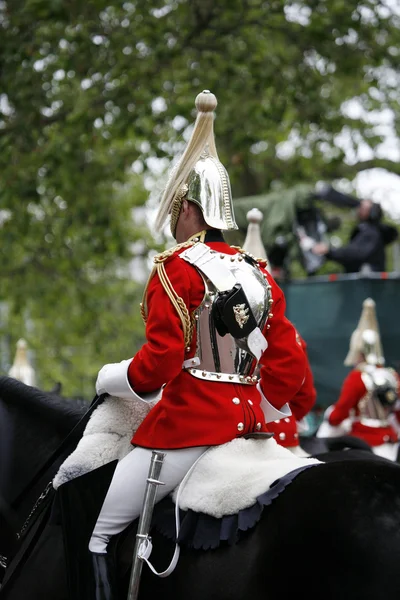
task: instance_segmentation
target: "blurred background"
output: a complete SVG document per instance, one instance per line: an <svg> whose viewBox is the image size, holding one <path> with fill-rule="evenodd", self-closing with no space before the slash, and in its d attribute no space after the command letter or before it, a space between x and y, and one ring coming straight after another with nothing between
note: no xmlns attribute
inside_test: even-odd
<svg viewBox="0 0 400 600"><path fill-rule="evenodd" d="M400 6L397 0L308 0L291 2L282 0L155 0L121 2L98 0L0 0L0 355L0 373L7 373L13 363L17 339L25 337L36 384L46 391L60 385L64 396L93 399L96 374L103 364L133 356L145 339L139 304L153 255L174 243L167 233L151 229L158 200L170 166L182 150L194 119L194 97L203 89L212 89L219 101L215 126L218 152L230 176L239 230L229 241L240 245L246 236L248 210L256 206L265 215L260 230L274 273L287 294L288 314L306 340L317 384L319 407L334 402L346 371L342 364L365 297L375 298L387 363L400 364L398 303L400 295L400 251L396 234L385 247L386 261L384 272L346 273L339 263L310 253L304 238L327 243L335 249L346 245L356 223L359 200L370 199L382 205L385 223L396 232L400 221Z"/></svg>

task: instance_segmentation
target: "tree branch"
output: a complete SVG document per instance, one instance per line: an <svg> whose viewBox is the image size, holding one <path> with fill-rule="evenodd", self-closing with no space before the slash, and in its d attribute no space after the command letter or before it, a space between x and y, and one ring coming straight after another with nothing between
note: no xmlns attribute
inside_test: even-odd
<svg viewBox="0 0 400 600"><path fill-rule="evenodd" d="M350 178L355 176L359 172L371 169L379 168L400 176L400 163L387 159L374 158L374 159L359 162L351 165L344 163L337 165L331 170L327 164L326 174L329 173L330 177L334 179L343 177ZM321 174L323 175L326 169L321 169Z"/></svg>

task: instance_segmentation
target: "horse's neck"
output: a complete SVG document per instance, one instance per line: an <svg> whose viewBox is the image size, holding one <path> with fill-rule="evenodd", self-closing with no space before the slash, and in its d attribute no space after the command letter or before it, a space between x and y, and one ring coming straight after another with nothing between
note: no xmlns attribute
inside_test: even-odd
<svg viewBox="0 0 400 600"><path fill-rule="evenodd" d="M39 403L35 406L29 403L4 401L0 396L0 454L2 459L0 466L0 490L3 500L23 515L34 499L41 487L54 477L57 465L42 476L27 493L23 494L43 466L61 444L81 415L81 411L69 414L65 419L61 408L59 415L57 409L59 399L53 399L56 406L54 414ZM18 506L14 503L19 497Z"/></svg>

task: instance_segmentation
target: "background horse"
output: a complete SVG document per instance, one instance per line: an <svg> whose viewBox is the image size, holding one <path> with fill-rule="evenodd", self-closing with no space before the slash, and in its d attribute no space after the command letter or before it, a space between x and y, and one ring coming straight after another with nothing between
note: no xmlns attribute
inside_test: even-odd
<svg viewBox="0 0 400 600"><path fill-rule="evenodd" d="M174 573L168 578L159 580L145 567L141 584L140 599L145 600L159 594L170 594L174 599L209 600L267 600L273 596L289 600L303 588L307 599L374 600L378 597L396 597L400 592L400 573L398 567L398 557L400 553L400 467L382 459L353 461L335 462L311 468L301 473L271 505L263 510L256 526L241 533L238 543L231 545L224 543L212 551L194 550L182 545L180 561ZM21 468L21 476L12 486L13 493L5 486L0 489L4 498L10 500L19 524L24 520L11 500L26 488L40 462L32 459L29 476L23 464L31 459L32 449L38 450L41 460L45 458L40 450L48 441L39 412L43 404L53 404L55 414L59 415L58 428L55 419L52 425L54 431L64 431L74 424L80 416L50 397L46 398L36 390L5 378L0 378L1 423L8 433L2 470L8 475ZM0 600L67 600L64 559L62 555L61 530L54 516L54 507L48 506L50 516L38 524L34 536L30 530L22 544L26 546L22 555L19 548L10 566L11 575L5 577L5 584L0 593ZM134 532L131 528L114 541L113 546L118 555L121 593L126 594ZM154 549L152 557L157 568L164 568L172 555L173 543L155 530L153 536ZM10 452L15 446L13 435L22 433L22 422L31 433L28 445L25 436L19 437L20 453ZM56 472L58 464L47 468L43 481L48 482ZM35 420L26 418L29 405ZM3 477L2 483L10 484L10 478ZM66 427L68 413L72 419ZM20 401L14 402L17 394Z"/></svg>

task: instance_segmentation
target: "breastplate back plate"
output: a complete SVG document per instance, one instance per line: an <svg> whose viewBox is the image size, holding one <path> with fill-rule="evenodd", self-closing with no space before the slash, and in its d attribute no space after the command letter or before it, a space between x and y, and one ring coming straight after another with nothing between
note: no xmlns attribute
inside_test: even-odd
<svg viewBox="0 0 400 600"><path fill-rule="evenodd" d="M255 359L248 349L246 338L236 339L230 334L221 337L216 330L212 314L212 307L219 292L213 284L204 274L200 272L203 278L205 287L205 293L202 303L195 312L197 340L196 355L200 361L196 369L206 372L229 374L245 377L253 373L256 363ZM224 265L233 275L236 281L242 285L259 328L263 330L267 321L271 296L270 286L260 269L256 266L248 263L241 254L233 255L222 254ZM223 381L228 381L224 376Z"/></svg>
<svg viewBox="0 0 400 600"><path fill-rule="evenodd" d="M380 399L380 395L383 391L387 394L391 392L397 398L397 379L390 369L374 367L369 367L362 370L362 379L368 391L359 403L359 409L360 417L366 419L378 419L383 427L388 424L388 417L391 411L391 404L383 404Z"/></svg>

